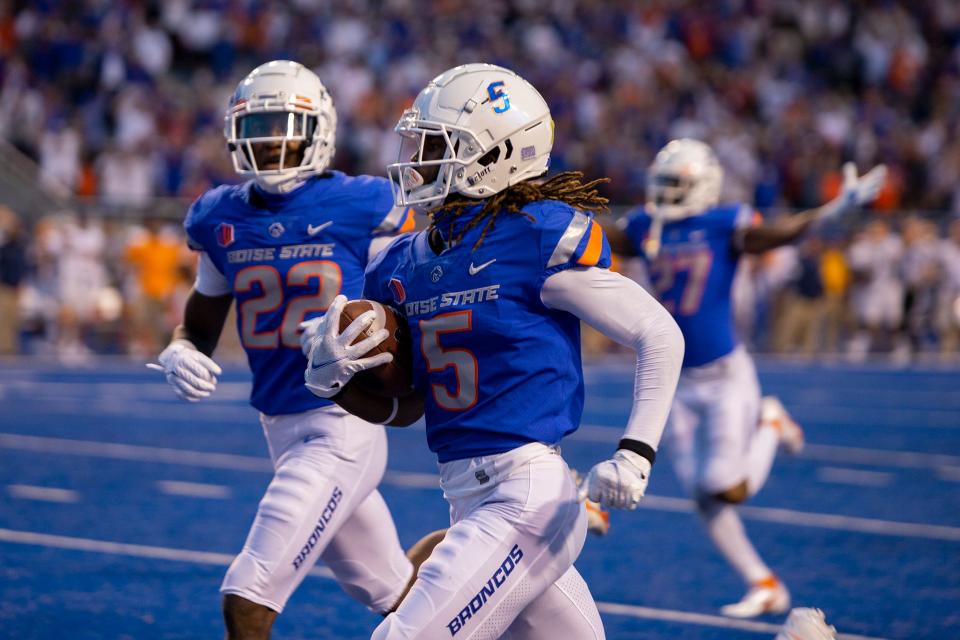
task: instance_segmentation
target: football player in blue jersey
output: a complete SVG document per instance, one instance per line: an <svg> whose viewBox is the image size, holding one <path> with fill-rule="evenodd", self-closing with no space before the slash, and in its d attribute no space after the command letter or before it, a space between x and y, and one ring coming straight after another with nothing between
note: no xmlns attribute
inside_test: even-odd
<svg viewBox="0 0 960 640"><path fill-rule="evenodd" d="M450 505L451 525L396 612L390 614L372 635L377 639L501 638L604 638L602 625L589 589L573 565L585 541L587 515L557 444L580 425L584 391L580 349L580 320L637 351L634 406L620 444L612 458L596 465L584 480L584 493L607 506L634 509L644 494L679 372L683 349L681 333L667 311L635 283L609 270L610 248L592 214L605 207L595 188L599 181L582 183L579 173L565 172L543 180L553 143L552 119L546 102L533 86L511 71L490 64L471 64L452 68L431 81L395 127L409 147L389 169L399 206L419 206L431 212L430 229L396 239L367 268L363 296L395 306L406 318L412 336L415 388L424 396L427 442L438 457L441 486ZM361 316L339 336L335 319L344 299L335 300L313 344L305 380L312 391L348 406L350 376L364 364L343 347L350 335L365 325Z"/></svg>
<svg viewBox="0 0 960 640"><path fill-rule="evenodd" d="M723 172L709 145L691 138L671 141L657 155L648 173L648 205L629 213L617 228L606 228L615 253L641 256L647 264L653 289L679 324L686 342L683 369L668 423L668 446L679 480L694 497L711 540L749 586L743 600L722 608L723 614L740 618L787 611L790 601L789 592L759 556L747 537L735 506L754 495L766 481L779 444L796 453L803 447L803 433L775 397L762 398L753 362L735 336L730 290L741 254L760 253L796 240L816 222L836 217L874 199L882 185L886 169L881 165L859 178L852 163L845 166L842 193L826 205L763 225L753 225L754 211L744 204L719 205Z"/></svg>
<svg viewBox="0 0 960 640"><path fill-rule="evenodd" d="M221 588L228 638L267 638L275 618L300 582L321 556L346 591L373 610L385 613L395 605L414 571L401 548L392 518L377 488L387 465L384 427L363 422L331 402L303 388L304 346L337 294L358 297L369 256L413 220L406 208L395 208L388 180L375 176L352 177L327 169L334 151L336 116L332 100L317 76L297 62L277 60L255 68L238 86L225 115L225 133L236 171L252 179L242 184L218 187L202 195L191 207L185 222L189 245L199 253L198 276L171 344L158 356L162 369L180 397L194 402L212 394L221 371L211 357L233 300L237 305L237 328L253 374L251 403L258 411L276 473L261 502L244 547L227 572Z"/></svg>

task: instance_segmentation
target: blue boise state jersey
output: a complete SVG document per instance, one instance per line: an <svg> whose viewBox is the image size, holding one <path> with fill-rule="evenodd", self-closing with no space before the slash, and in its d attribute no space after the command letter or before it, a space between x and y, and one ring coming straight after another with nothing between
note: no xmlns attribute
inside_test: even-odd
<svg viewBox="0 0 960 640"><path fill-rule="evenodd" d="M223 186L208 191L191 206L184 224L191 248L206 252L231 285L237 307L237 328L253 374L252 405L267 415L298 413L332 403L315 396L303 385L303 372L307 364L300 350L298 326L303 320L322 315L339 292L352 299L360 296L371 238L394 233L412 220L410 212L394 208L388 180L369 176L349 177L337 171L314 177L292 193L280 195L265 193L253 187L253 182Z"/></svg>
<svg viewBox="0 0 960 640"><path fill-rule="evenodd" d="M628 213L626 232L638 253L647 263L652 284L661 302L671 313L682 331L686 344L683 367L704 365L730 353L738 344L733 321L731 290L740 255L735 249L733 239L737 230L749 225L752 213L751 208L737 204L714 207L699 215L663 224L660 253L651 261L644 255L643 244L648 234L652 219L642 208Z"/></svg>
<svg viewBox="0 0 960 640"><path fill-rule="evenodd" d="M501 214L479 248L472 250L484 224L468 231L461 242L436 255L428 245L426 231L399 237L370 264L365 277L364 297L393 305L407 318L413 342L415 388L424 393L428 445L441 462L504 452L531 442L555 443L578 427L583 404L579 319L569 313L549 309L541 302L540 291L547 276L578 265L609 267L610 251L600 227L591 217L557 201L542 201L525 206L523 215Z"/></svg>

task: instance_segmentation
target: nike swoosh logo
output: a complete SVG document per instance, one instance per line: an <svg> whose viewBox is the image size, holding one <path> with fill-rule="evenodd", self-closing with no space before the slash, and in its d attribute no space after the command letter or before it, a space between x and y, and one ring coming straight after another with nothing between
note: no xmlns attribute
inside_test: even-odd
<svg viewBox="0 0 960 640"><path fill-rule="evenodd" d="M339 358L325 362L311 365L311 370L318 370L335 363L346 359L346 356L344 356Z"/></svg>
<svg viewBox="0 0 960 640"><path fill-rule="evenodd" d="M474 275L489 266L496 261L496 257L478 266L474 266L472 262L470 264L468 269L470 276Z"/></svg>
<svg viewBox="0 0 960 640"><path fill-rule="evenodd" d="M308 224L307 231L308 235L313 236L317 234L326 228L333 224L333 221L329 221L315 226Z"/></svg>

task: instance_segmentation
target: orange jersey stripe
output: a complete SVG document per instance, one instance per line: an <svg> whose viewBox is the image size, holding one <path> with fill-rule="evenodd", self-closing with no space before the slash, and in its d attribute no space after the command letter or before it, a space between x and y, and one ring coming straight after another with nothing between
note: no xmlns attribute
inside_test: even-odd
<svg viewBox="0 0 960 640"><path fill-rule="evenodd" d="M590 234L588 240L586 248L577 263L584 266L593 266L598 263L602 249L602 230L596 222L591 220Z"/></svg>

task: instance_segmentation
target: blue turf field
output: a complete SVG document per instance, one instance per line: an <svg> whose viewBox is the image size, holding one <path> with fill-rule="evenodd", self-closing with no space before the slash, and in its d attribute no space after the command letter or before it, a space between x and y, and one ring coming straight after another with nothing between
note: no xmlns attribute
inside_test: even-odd
<svg viewBox="0 0 960 640"><path fill-rule="evenodd" d="M265 448L254 411L245 405L246 375L241 365L230 366L213 400L193 406L178 402L159 377L140 366L112 364L67 371L10 362L0 368L0 638L222 638L217 589L226 564L240 547L270 473ZM746 525L760 552L792 588L796 605L820 606L840 631L855 637L960 638L960 374L948 371L760 364L764 392L778 394L806 429L809 445L803 457L778 459L767 486L745 511ZM577 564L600 604L609 638L772 638L778 618L742 623L717 617L717 607L739 596L743 586L708 545L665 460L655 471L643 510L614 514L613 532L605 539L590 538ZM446 508L433 477L435 466L419 428L391 432L390 472L382 488L405 544L446 523ZM320 570L301 587L276 625L274 638L366 638L379 619L345 596ZM611 452L630 406L630 368L614 363L587 367L588 397L583 428L562 446L570 465L585 469Z"/></svg>

